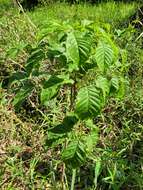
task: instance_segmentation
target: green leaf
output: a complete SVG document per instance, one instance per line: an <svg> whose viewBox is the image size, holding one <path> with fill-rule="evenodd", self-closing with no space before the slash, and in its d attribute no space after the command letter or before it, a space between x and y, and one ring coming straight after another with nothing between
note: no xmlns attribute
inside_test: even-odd
<svg viewBox="0 0 143 190"><path fill-rule="evenodd" d="M104 72L108 67L112 64L114 55L113 56L113 51L110 45L109 45L105 43L100 41L96 50L96 54L95 55L96 61L100 71Z"/></svg>
<svg viewBox="0 0 143 190"><path fill-rule="evenodd" d="M81 88L79 92L78 92L76 104L76 109L75 111L77 114L81 119L85 119L87 118L96 116L99 112L101 108L101 103L100 92L96 87L92 85L93 86L89 86Z"/></svg>
<svg viewBox="0 0 143 190"><path fill-rule="evenodd" d="M30 74L34 68L37 70L38 70L40 66L39 64L40 60L41 62L45 56L44 52L42 52L44 51L40 49L36 49L30 56L27 61L25 68L27 73Z"/></svg>
<svg viewBox="0 0 143 190"><path fill-rule="evenodd" d="M74 115L70 115L72 116L66 116L61 124L58 125L49 130L50 131L53 133L62 134L63 133L67 133L71 131L74 126L77 122L78 120L76 116Z"/></svg>
<svg viewBox="0 0 143 190"><path fill-rule="evenodd" d="M115 93L114 92L119 90L119 78L115 76L114 77L113 76L111 80L110 83L111 81L111 86L110 91L111 93Z"/></svg>
<svg viewBox="0 0 143 190"><path fill-rule="evenodd" d="M55 85L47 88L42 88L42 90L40 96L41 103L44 105L47 105L48 101L55 97L57 95L60 88L60 86L59 85Z"/></svg>
<svg viewBox="0 0 143 190"><path fill-rule="evenodd" d="M28 45L22 42L19 43L14 45L16 46L14 47L13 47L7 50L7 56L13 59L15 59L19 53L20 51L21 53L22 49L23 49Z"/></svg>
<svg viewBox="0 0 143 190"><path fill-rule="evenodd" d="M89 36L85 36L81 38L77 38L77 40L79 51L80 61L80 65L84 65L85 64L85 60L86 62L89 58L91 49L91 37Z"/></svg>
<svg viewBox="0 0 143 190"><path fill-rule="evenodd" d="M44 85L43 86L44 88L48 88L53 86L60 85L64 80L64 79L59 77L55 75L52 76L51 75L47 81L44 81Z"/></svg>
<svg viewBox="0 0 143 190"><path fill-rule="evenodd" d="M44 86L42 87L47 88L54 86L55 85L68 84L72 84L75 82L73 80L69 78L69 75L63 75L65 74L61 75L54 75L50 76L50 78L46 81L44 82Z"/></svg>
<svg viewBox="0 0 143 190"><path fill-rule="evenodd" d="M95 177L94 182L96 188L97 186L98 181L97 183L97 181L100 174L102 170L102 165L100 164L102 164L100 159L99 158L96 162L95 171Z"/></svg>
<svg viewBox="0 0 143 190"><path fill-rule="evenodd" d="M78 70L79 58L79 52L78 45L77 41L73 32L69 32L71 33L68 33L66 43L66 51L68 62L70 63L69 66L69 71L72 72L74 70Z"/></svg>
<svg viewBox="0 0 143 190"><path fill-rule="evenodd" d="M97 80L96 81L96 86L102 90L104 100L105 102L106 97L109 93L110 87L109 81L107 80L108 79L102 76L98 76Z"/></svg>
<svg viewBox="0 0 143 190"><path fill-rule="evenodd" d="M85 121L86 127L88 127L90 130L89 135L88 133L85 137L84 135L84 144L86 145L86 149L88 153L92 153L92 152L95 148L96 144L98 140L98 131L99 131L97 127L93 122L93 120L89 119Z"/></svg>
<svg viewBox="0 0 143 190"><path fill-rule="evenodd" d="M119 83L119 89L117 94L117 98L119 99L123 99L126 93L126 89L128 88L129 84L129 82L122 76L120 76Z"/></svg>
<svg viewBox="0 0 143 190"><path fill-rule="evenodd" d="M22 80L27 80L27 74L24 72L16 72L12 74L9 79L9 85L12 85L16 82L20 82Z"/></svg>
<svg viewBox="0 0 143 190"><path fill-rule="evenodd" d="M52 131L48 131L48 138L46 140L45 144L46 146L51 147L51 146L54 147L58 145L64 141L66 140L64 139L68 136L67 135L63 133L64 134L54 133L50 132Z"/></svg>
<svg viewBox="0 0 143 190"><path fill-rule="evenodd" d="M15 47L16 48L12 48L7 51L7 56L13 59L16 58L16 57L18 54L20 50L19 49Z"/></svg>
<svg viewBox="0 0 143 190"><path fill-rule="evenodd" d="M54 76L50 76L50 78L46 81L44 81L43 87L41 91L41 103L45 105L47 105L48 101L55 97L56 97L61 86L61 85L68 84L73 84L74 82L73 80L69 78L69 75L52 75Z"/></svg>
<svg viewBox="0 0 143 190"><path fill-rule="evenodd" d="M24 84L26 85L21 88L20 89L18 92L15 96L13 102L12 102L14 106L16 109L17 111L19 109L21 105L29 95L32 91L34 87L32 84Z"/></svg>
<svg viewBox="0 0 143 190"><path fill-rule="evenodd" d="M72 141L74 142L70 142L66 149L64 149L64 151L62 153L62 159L66 164L70 165L74 168L80 167L85 161L86 157L86 152L85 147L83 143L79 141Z"/></svg>
<svg viewBox="0 0 143 190"><path fill-rule="evenodd" d="M95 127L95 129L92 129L90 133L89 135L88 133L88 135L84 137L85 142L84 142L86 146L87 151L88 153L92 153L93 149L94 150L98 140L98 131Z"/></svg>

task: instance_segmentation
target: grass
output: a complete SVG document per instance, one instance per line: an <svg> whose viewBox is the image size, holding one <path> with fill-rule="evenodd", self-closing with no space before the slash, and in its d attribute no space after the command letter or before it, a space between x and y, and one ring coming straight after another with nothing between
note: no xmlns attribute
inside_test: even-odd
<svg viewBox="0 0 143 190"><path fill-rule="evenodd" d="M9 1L5 0L4 5L2 0L0 24L1 28L1 48L5 48L7 51L12 48L18 47L21 48L26 44L30 42L34 44L36 32L48 26L49 22L57 20L58 21L65 21L71 23L77 21L84 20L82 19L92 20L98 24L102 25L103 23L110 24L110 28L120 27L120 23L127 20L130 15L136 10L139 5L136 3L130 3L132 4L126 3L127 4L121 3L118 4L113 2L103 3L96 6L86 5L82 4L69 6L68 4L64 4L60 3L54 4L48 6L35 9L35 11L28 13L24 15L20 14L18 10L14 8L11 8L11 4Z"/></svg>
<svg viewBox="0 0 143 190"><path fill-rule="evenodd" d="M117 37L116 41L122 48L126 48L128 52L128 60L130 67L128 74L130 81L129 85L130 89L128 94L122 102L110 101L102 116L96 119L96 123L100 130L100 138L96 153L103 160L102 165L102 172L98 179L97 190L112 189L120 189L143 190L143 184L143 119L142 79L143 61L142 39L136 42L133 29L127 28L121 39ZM58 103L53 101L47 113L43 112L27 104L20 113L16 113L11 104L11 96L6 89L1 88L0 95L0 162L0 189L5 190L34 190L41 189L51 190L53 189L58 190L63 189L61 181L61 173L63 166L59 159L60 148L48 149L45 144L47 136L47 125L51 116L55 122L63 117L63 113L55 105ZM120 3L118 4L113 2L103 3L96 6L86 5L82 4L70 6L66 4L59 3L37 8L32 12L24 14L19 14L19 11L11 7L11 3L6 0L0 1L0 32L1 36L0 43L0 64L1 81L9 76L12 71L16 70L23 65L27 57L27 53L22 49L26 44L31 43L34 47L37 38L36 36L37 32L46 27L50 21L56 20L60 22L65 21L65 22L74 23L80 20L87 19L92 20L102 26L104 23L111 27L113 33L126 21L139 5L136 3ZM88 189L87 183L92 183L95 163L86 163L86 167L82 167L77 171L78 179L75 181L77 189ZM71 174L67 167L67 180L71 181ZM19 52L16 51L18 46Z"/></svg>
<svg viewBox="0 0 143 190"><path fill-rule="evenodd" d="M136 9L138 5L137 3L127 4L122 3L118 4L114 2L110 2L106 3L102 3L98 5L93 6L88 4L84 5L85 4L74 5L70 6L66 4L57 4L49 5L49 7L44 8L40 8L36 11L30 15L32 19L35 24L40 23L40 24L44 23L49 19L68 20L81 19L79 20L85 19L94 20L92 21L99 22L111 23L115 24L129 17ZM39 18L39 23L38 21Z"/></svg>

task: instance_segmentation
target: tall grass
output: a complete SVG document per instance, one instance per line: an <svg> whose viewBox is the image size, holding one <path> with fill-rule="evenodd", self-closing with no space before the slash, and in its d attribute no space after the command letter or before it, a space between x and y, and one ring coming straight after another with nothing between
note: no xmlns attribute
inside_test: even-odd
<svg viewBox="0 0 143 190"><path fill-rule="evenodd" d="M106 3L102 3L97 5L83 4L73 5L69 6L68 4L60 3L52 4L43 8L43 7L37 9L32 13L29 14L31 18L36 24L40 23L40 25L45 24L45 22L50 20L53 19L68 20L83 19L87 19L92 20L96 22L102 22L109 23L114 25L117 23L126 19L132 14L134 13L138 5L136 2L130 3L123 3L110 2Z"/></svg>

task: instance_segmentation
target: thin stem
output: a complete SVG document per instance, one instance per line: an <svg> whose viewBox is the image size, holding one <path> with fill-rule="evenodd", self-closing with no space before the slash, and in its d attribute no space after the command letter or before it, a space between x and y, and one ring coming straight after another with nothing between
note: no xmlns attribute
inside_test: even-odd
<svg viewBox="0 0 143 190"><path fill-rule="evenodd" d="M75 100L76 94L76 73L74 76L74 83L71 87L71 91L70 100L70 110L72 111L74 107Z"/></svg>
<svg viewBox="0 0 143 190"><path fill-rule="evenodd" d="M73 169L72 172L72 176L71 189L69 190L74 190L75 181L76 177L76 169Z"/></svg>
<svg viewBox="0 0 143 190"><path fill-rule="evenodd" d="M65 185L68 185L63 182L67 182L65 181L66 177L65 169L66 169L65 163L63 163L62 168L62 174L61 179L62 185L62 189L65 190ZM65 140L64 149L66 149L68 141L67 142L67 137Z"/></svg>

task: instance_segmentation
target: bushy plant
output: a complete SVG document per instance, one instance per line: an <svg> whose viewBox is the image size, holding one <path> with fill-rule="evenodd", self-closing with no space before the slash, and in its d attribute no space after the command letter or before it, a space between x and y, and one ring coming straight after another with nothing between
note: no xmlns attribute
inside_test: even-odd
<svg viewBox="0 0 143 190"><path fill-rule="evenodd" d="M49 148L62 145L61 161L62 159L67 166L73 168L72 190L74 186L75 174L76 169L83 165L86 159L89 159L94 161L98 158L93 157L91 153L95 150L95 147L98 140L98 127L94 121L97 116L101 114L103 109L111 97L115 97L119 100L123 98L125 93L125 87L128 81L125 79L126 63L124 52L113 42L113 37L106 28L104 29L97 26L92 22L88 20L85 20L80 23L75 23L74 25L70 25L66 22L60 23L55 22L49 23L48 27L41 30L37 35L37 44L34 48L30 44L25 47L29 54L27 61L21 70L12 74L12 75L9 79L9 87L15 95L12 102L17 112L26 100L28 100L31 95L35 93L38 99L38 103L46 107L53 99L57 99L59 103L65 95L66 106L64 110L65 115L62 122L48 128L48 138L46 143ZM98 163L97 165L96 171L98 174ZM65 91L63 96L60 91ZM95 180L95 187L97 182Z"/></svg>

